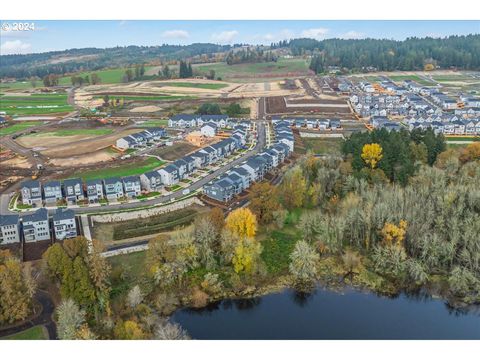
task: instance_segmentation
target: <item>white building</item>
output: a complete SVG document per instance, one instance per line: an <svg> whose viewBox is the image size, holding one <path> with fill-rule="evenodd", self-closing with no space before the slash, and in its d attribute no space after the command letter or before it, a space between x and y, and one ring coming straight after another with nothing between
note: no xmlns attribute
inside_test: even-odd
<svg viewBox="0 0 480 360"><path fill-rule="evenodd" d="M201 127L201 134L208 137L215 137L217 130L217 126L215 123L209 122Z"/></svg>
<svg viewBox="0 0 480 360"><path fill-rule="evenodd" d="M55 237L56 240L63 240L76 237L77 235L77 230L74 211L70 209L64 210L58 208L52 218Z"/></svg>
<svg viewBox="0 0 480 360"><path fill-rule="evenodd" d="M2 215L0 218L0 245L3 245L15 243L20 243L19 224L19 215Z"/></svg>
<svg viewBox="0 0 480 360"><path fill-rule="evenodd" d="M44 208L39 208L35 213L28 215L23 216L22 220L23 224L23 232L25 243L46 240L50 240L50 229L48 215L48 211Z"/></svg>

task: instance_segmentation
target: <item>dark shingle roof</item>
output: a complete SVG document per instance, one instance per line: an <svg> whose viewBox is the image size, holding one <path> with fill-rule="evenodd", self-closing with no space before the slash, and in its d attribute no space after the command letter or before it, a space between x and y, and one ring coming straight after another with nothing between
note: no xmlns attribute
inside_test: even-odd
<svg viewBox="0 0 480 360"><path fill-rule="evenodd" d="M4 215L0 216L0 226L17 225L19 222L19 215L15 214L13 215Z"/></svg>
<svg viewBox="0 0 480 360"><path fill-rule="evenodd" d="M59 221L63 220L74 219L75 218L75 214L73 210L69 209L57 209L53 216L52 217L53 221Z"/></svg>
<svg viewBox="0 0 480 360"><path fill-rule="evenodd" d="M22 219L24 223L25 222L33 222L44 221L48 220L48 213L47 209L43 208L40 208L32 214L24 215Z"/></svg>

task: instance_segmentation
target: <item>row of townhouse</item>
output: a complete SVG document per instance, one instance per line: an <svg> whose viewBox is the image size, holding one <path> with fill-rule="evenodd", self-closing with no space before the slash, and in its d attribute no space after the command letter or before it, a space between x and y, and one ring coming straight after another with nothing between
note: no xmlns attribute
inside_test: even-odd
<svg viewBox="0 0 480 360"><path fill-rule="evenodd" d="M121 138L116 141L116 147L124 150L134 148L138 148L143 147L160 139L167 136L166 129L159 127L155 127L153 128L149 128L140 132L131 134L125 137Z"/></svg>
<svg viewBox="0 0 480 360"><path fill-rule="evenodd" d="M225 128L232 129L239 124L245 127L246 126L250 130L251 123L247 120L239 120L231 119L226 115L209 115L187 114L178 114L171 117L168 122L168 126L172 128L188 128L201 127L207 123L214 124L219 128Z"/></svg>
<svg viewBox="0 0 480 360"><path fill-rule="evenodd" d="M61 201L65 200L68 205L73 205L79 202L86 200L90 203L98 203L101 199L113 200L124 197L130 198L134 198L141 194L140 179L138 176L130 176L122 178L113 177L115 178L88 180L84 184L80 178L70 179L63 180L63 185L59 180L48 181L42 185L39 180L28 180L22 183L21 188L22 204L35 207L50 206L54 205Z"/></svg>
<svg viewBox="0 0 480 360"><path fill-rule="evenodd" d="M458 108L458 101L450 96L442 92L436 91L437 92L432 92L429 96L430 99L444 110L454 110Z"/></svg>
<svg viewBox="0 0 480 360"><path fill-rule="evenodd" d="M229 171L221 176L216 180L211 182L203 187L203 191L205 195L219 202L228 202L236 196L250 187L253 182L262 181L269 171L283 163L293 150L294 146L294 140L290 122L284 121L273 122L273 128L276 140L276 142L273 146L266 148L259 154L249 157L244 163L233 168Z"/></svg>
<svg viewBox="0 0 480 360"><path fill-rule="evenodd" d="M447 135L480 135L480 119L463 119L465 120L442 121L422 122L410 121L408 124L409 130L418 129L425 129L432 128L436 134L441 133Z"/></svg>
<svg viewBox="0 0 480 360"><path fill-rule="evenodd" d="M78 234L76 221L74 212L70 209L57 209L50 220L47 209L41 208L32 213L21 217L17 214L13 215L2 215L0 218L0 245L19 244L22 240L26 243L30 243L39 241L50 240L53 236L55 240L61 241L67 239L76 237Z"/></svg>
<svg viewBox="0 0 480 360"><path fill-rule="evenodd" d="M157 191L166 186L171 186L176 184L181 180L186 178L194 173L197 169L201 169L213 164L229 156L235 151L245 147L248 133L245 126L240 125L236 125L235 129L230 137L196 151L173 162L158 170L145 173L140 176L142 187L148 191Z"/></svg>
<svg viewBox="0 0 480 360"><path fill-rule="evenodd" d="M297 117L289 118L285 118L274 116L272 119L272 124L276 124L283 121L289 124L289 126L294 126L297 128L302 128L324 130L336 130L341 128L341 123L340 119L336 118L301 118Z"/></svg>

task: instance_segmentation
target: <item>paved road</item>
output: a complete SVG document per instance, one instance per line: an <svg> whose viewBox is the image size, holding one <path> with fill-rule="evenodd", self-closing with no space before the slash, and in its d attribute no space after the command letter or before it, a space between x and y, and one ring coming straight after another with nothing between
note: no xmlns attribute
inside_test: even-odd
<svg viewBox="0 0 480 360"><path fill-rule="evenodd" d="M188 189L192 192L199 189L209 182L233 167L243 162L249 157L261 151L265 145L265 124L262 122L257 122L257 141L255 147L251 150L244 153L240 158L236 159L198 181L187 187L170 194L153 199L140 202L134 202L119 204L114 204L98 207L93 207L75 208L71 209L77 214L109 212L119 210L131 209L156 205L169 202L173 199L183 196L183 191ZM5 215L15 213L9 210L8 206L10 199L13 194L9 193L10 194L2 194L0 198L0 215ZM53 213L54 209L49 211ZM29 212L25 212L21 214L26 214Z"/></svg>
<svg viewBox="0 0 480 360"><path fill-rule="evenodd" d="M49 294L42 290L38 290L35 296L36 301L38 301L42 307L42 311L38 316L17 326L11 327L6 329L0 330L0 337L5 337L28 329L34 326L40 325L45 326L48 332L49 340L57 339L56 325L53 319L53 315L55 308L54 304Z"/></svg>

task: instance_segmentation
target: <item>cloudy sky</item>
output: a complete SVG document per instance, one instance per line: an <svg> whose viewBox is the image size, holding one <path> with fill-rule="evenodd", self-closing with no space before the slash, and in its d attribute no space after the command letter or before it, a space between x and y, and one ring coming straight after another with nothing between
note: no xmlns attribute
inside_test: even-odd
<svg viewBox="0 0 480 360"><path fill-rule="evenodd" d="M332 38L384 38L401 40L412 36L423 37L427 36L440 37L456 34L480 33L480 21L474 21L302 21L291 20L287 21L123 21L116 20L103 21L20 21L34 24L35 31L11 31L14 21L2 22L2 29L0 38L1 54L27 53L88 47L96 47L100 48L131 45L187 44L198 42L210 42L222 44L244 43L253 44L268 44L272 42L291 38L306 37L319 39Z"/></svg>

